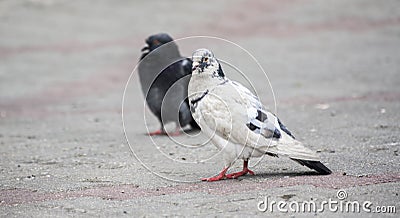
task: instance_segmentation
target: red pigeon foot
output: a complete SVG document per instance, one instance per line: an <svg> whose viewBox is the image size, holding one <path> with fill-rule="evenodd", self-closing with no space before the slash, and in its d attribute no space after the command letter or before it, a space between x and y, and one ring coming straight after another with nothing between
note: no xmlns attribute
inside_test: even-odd
<svg viewBox="0 0 400 218"><path fill-rule="evenodd" d="M239 172L233 173L227 175L225 176L229 179L234 179L247 174L248 172L250 175L254 175L254 172L248 169L248 161L244 161L243 168L243 170Z"/></svg>
<svg viewBox="0 0 400 218"><path fill-rule="evenodd" d="M254 175L254 172L248 169L243 169L243 170L239 172L233 173L227 175L225 176L229 179L234 179L247 174L248 172L250 175Z"/></svg>
<svg viewBox="0 0 400 218"><path fill-rule="evenodd" d="M160 135L164 135L167 133L161 130L156 130L156 131L148 133L149 136Z"/></svg>
<svg viewBox="0 0 400 218"><path fill-rule="evenodd" d="M216 176L208 178L203 178L200 180L210 182L222 180L226 178L226 172L228 169L229 168L225 168L220 172L221 173Z"/></svg>

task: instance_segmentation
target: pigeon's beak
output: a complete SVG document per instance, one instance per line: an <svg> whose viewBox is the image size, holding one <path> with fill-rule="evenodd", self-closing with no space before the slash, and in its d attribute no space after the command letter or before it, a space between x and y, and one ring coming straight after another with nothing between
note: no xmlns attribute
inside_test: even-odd
<svg viewBox="0 0 400 218"><path fill-rule="evenodd" d="M192 71L196 70L199 65L199 63L197 62L193 62L192 67Z"/></svg>
<svg viewBox="0 0 400 218"><path fill-rule="evenodd" d="M150 49L148 45L147 44L140 50L143 52L148 51Z"/></svg>

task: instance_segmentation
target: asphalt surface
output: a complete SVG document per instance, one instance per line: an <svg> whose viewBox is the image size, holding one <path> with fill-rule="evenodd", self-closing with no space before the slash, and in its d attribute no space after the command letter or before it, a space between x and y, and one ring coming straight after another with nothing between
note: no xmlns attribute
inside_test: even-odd
<svg viewBox="0 0 400 218"><path fill-rule="evenodd" d="M399 188L400 180L400 113L400 3L396 1L349 0L315 1L308 0L286 1L175 1L171 2L109 1L22 0L24 1L0 1L0 217L35 217L96 216L105 217L208 216L341 217L345 215L369 217L386 216L398 216L400 208ZM279 116L297 138L319 152L323 161L334 173L327 176L318 176L308 169L286 159L266 157L249 161L256 175L212 183L200 182L200 178L215 175L223 166L219 153L202 135L194 132L175 137L150 137L145 134L158 128L158 122L145 107L135 68L146 36L160 32L167 32L175 38L195 37L177 41L182 53L188 57L196 48L209 47L223 61L228 76L253 87L264 103ZM293 202L338 200L337 191L346 192L342 202L371 202L372 213L362 210L358 213L329 210L327 206L323 212L280 212L276 206L272 212L258 210L263 200ZM395 207L396 212L378 214L376 206ZM240 170L240 160L231 171ZM243 74L231 67L237 67ZM251 55L234 44L247 50Z"/></svg>

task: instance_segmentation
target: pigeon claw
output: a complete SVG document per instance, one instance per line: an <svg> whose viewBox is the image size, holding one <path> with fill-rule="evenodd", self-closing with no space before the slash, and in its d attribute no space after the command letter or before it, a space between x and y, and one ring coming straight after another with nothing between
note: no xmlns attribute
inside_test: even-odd
<svg viewBox="0 0 400 218"><path fill-rule="evenodd" d="M222 175L218 175L213 177L207 178L203 178L200 180L210 182L217 181L225 179L226 176L224 175L220 176Z"/></svg>
<svg viewBox="0 0 400 218"><path fill-rule="evenodd" d="M255 175L254 172L248 169L243 169L243 170L239 172L233 173L226 175L226 178L231 179L235 179L239 177L247 174L254 175Z"/></svg>
<svg viewBox="0 0 400 218"><path fill-rule="evenodd" d="M227 175L225 176L229 179L235 179L239 177L247 174L254 175L254 172L248 169L248 160L244 160L243 165L243 170L239 172L233 173Z"/></svg>
<svg viewBox="0 0 400 218"><path fill-rule="evenodd" d="M225 168L220 172L221 173L216 176L208 178L203 178L200 180L210 182L223 180L224 179L226 178L226 172L228 169L229 168Z"/></svg>
<svg viewBox="0 0 400 218"><path fill-rule="evenodd" d="M149 136L162 135L174 136L178 136L181 135L181 132L179 128L175 128L177 129L175 131L171 133L167 133L165 130L161 129L151 132L148 133Z"/></svg>
<svg viewBox="0 0 400 218"><path fill-rule="evenodd" d="M149 136L160 135L166 135L166 132L160 129L161 130L158 130L151 132L148 133Z"/></svg>

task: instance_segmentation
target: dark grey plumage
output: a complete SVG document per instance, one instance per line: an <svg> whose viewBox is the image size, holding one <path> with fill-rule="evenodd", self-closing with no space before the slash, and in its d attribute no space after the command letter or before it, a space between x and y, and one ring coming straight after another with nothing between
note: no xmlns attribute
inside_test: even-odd
<svg viewBox="0 0 400 218"><path fill-rule="evenodd" d="M199 129L190 112L189 104L187 96L187 89L191 74L192 60L181 56L177 46L173 40L168 34L161 33L150 36L146 39L146 46L142 50L142 54L138 68L139 75L142 91L145 97L148 106L151 111L158 119L161 125L160 130L149 134L165 134L164 125L170 122L176 122L177 128L190 124L192 128Z"/></svg>

